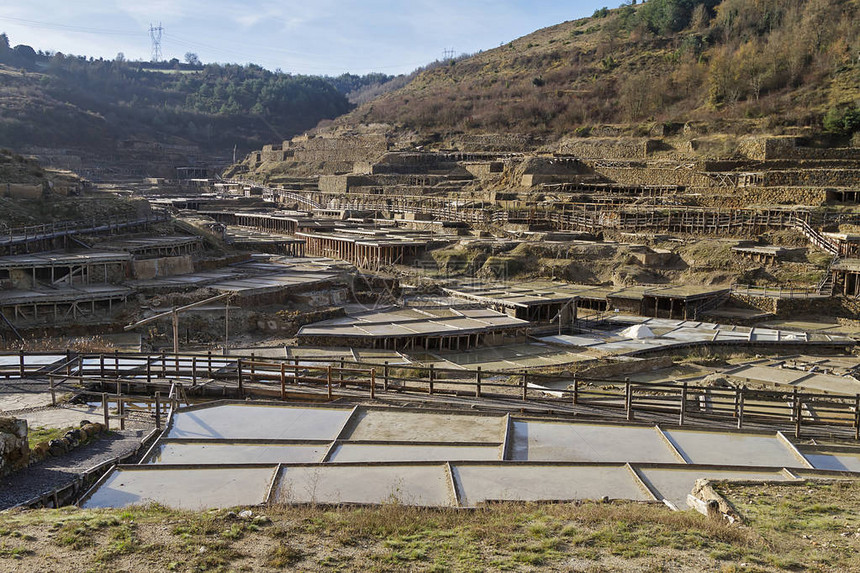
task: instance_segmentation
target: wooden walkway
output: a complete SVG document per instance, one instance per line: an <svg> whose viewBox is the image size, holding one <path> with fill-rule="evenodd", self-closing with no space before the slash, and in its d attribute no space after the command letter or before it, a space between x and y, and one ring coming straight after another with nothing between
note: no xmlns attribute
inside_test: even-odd
<svg viewBox="0 0 860 573"><path fill-rule="evenodd" d="M7 255L47 250L53 248L58 241L81 235L102 234L110 234L125 230L142 227L161 222L169 221L171 217L167 212L155 212L151 216L103 221L67 221L28 227L14 228L0 236L0 255Z"/></svg>

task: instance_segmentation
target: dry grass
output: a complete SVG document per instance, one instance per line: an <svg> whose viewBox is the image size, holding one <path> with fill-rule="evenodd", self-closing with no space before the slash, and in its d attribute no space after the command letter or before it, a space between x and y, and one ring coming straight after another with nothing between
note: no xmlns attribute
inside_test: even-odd
<svg viewBox="0 0 860 573"><path fill-rule="evenodd" d="M726 555L744 559L767 551L767 544L753 531L714 523L695 513L673 513L661 506L630 503L534 504L499 504L476 510L440 510L409 507L394 503L372 508L281 507L268 509L266 518L244 519L225 511L195 513L172 511L157 505L126 510L39 510L0 515L0 566L12 565L21 571L43 571L48 562L65 571L83 571L108 567L115 570L309 570L396 571L568 570L571 563L585 564L592 570L653 570L658 563L672 563L682 570L708 570L720 567ZM16 543L4 543L7 537Z"/></svg>
<svg viewBox="0 0 860 573"><path fill-rule="evenodd" d="M778 571L782 570L859 571L860 538L860 484L807 484L795 485L717 485L748 521L743 527L712 521L694 512L672 512L663 506L637 503L497 504L474 510L425 509L393 503L375 507L272 507L246 520L225 510L196 513L170 510L157 505L121 510L40 510L0 514L0 570L29 571L57 570L68 571L112 570L125 571L273 571L277 570L414 571Z"/></svg>

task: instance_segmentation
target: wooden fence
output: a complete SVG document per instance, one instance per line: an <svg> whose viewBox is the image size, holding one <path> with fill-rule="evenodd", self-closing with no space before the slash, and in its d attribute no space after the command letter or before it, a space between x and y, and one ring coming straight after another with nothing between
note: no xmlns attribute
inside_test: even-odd
<svg viewBox="0 0 860 573"><path fill-rule="evenodd" d="M468 371L407 364L379 364L327 359L264 359L213 355L112 353L108 354L69 354L50 366L27 365L26 355L20 354L0 365L0 376L9 379L27 378L47 380L52 395L62 392L79 392L98 387L114 390L105 398L122 405L143 400L129 395L169 390L163 402L158 394L151 402L157 411L161 403L185 399L209 388L241 397L256 395L284 400L314 392L320 399L331 400L341 396L375 399L383 394L407 394L458 398L509 409L538 407L555 412L636 419L636 415L650 415L677 420L677 424L729 423L741 428L750 423L791 430L798 438L805 429L826 428L860 441L860 393L852 396L791 390L755 390L744 387L724 388L665 383L646 383L527 372ZM124 410L118 406L120 421Z"/></svg>

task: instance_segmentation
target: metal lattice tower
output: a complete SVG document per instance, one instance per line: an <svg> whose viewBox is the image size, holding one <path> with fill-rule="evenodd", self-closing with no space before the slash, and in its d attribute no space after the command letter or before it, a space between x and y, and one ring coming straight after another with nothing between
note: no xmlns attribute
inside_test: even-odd
<svg viewBox="0 0 860 573"><path fill-rule="evenodd" d="M447 61L453 59L454 55L454 50L452 49L447 49L443 51L443 61Z"/></svg>
<svg viewBox="0 0 860 573"><path fill-rule="evenodd" d="M163 30L161 23L160 22L158 27L154 27L151 23L149 31L152 42L152 62L158 62L162 60L161 42Z"/></svg>

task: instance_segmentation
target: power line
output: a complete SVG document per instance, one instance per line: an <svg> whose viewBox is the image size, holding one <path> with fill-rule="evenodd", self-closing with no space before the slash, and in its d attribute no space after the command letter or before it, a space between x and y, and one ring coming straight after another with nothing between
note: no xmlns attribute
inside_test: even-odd
<svg viewBox="0 0 860 573"><path fill-rule="evenodd" d="M443 61L445 61L452 60L454 56L454 50L455 49L451 48L449 49L445 49L443 52Z"/></svg>

